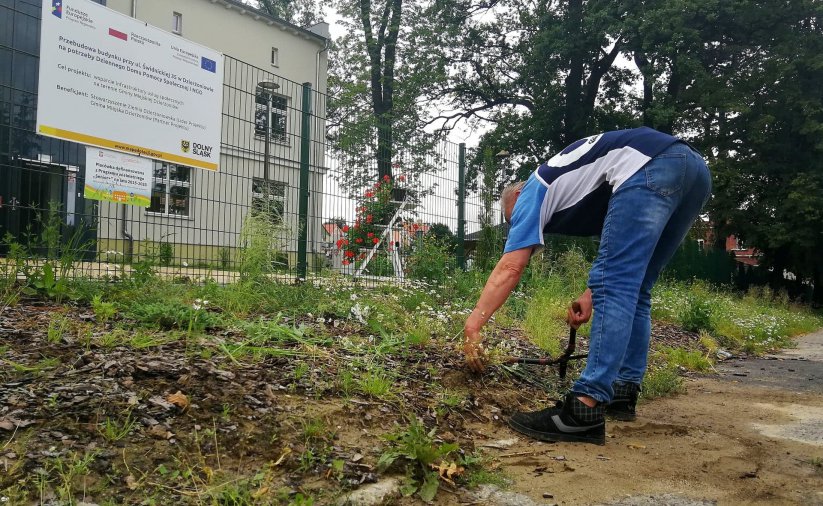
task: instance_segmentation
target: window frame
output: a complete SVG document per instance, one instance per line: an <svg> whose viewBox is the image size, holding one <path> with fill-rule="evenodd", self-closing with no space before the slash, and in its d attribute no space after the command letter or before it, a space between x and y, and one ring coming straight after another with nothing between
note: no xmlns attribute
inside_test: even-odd
<svg viewBox="0 0 823 506"><path fill-rule="evenodd" d="M194 169L188 166L164 162L156 162L153 168L152 181L152 190L150 199L153 201L155 192L154 187L158 184L164 185L164 211L152 210L152 204L146 210L146 215L180 219L192 219L192 194ZM188 214L174 214L170 213L173 187L188 188L188 193L185 198L188 202L186 208ZM188 169L188 181L171 178L171 167ZM159 168L165 170L165 176L161 179L156 176Z"/></svg>
<svg viewBox="0 0 823 506"><path fill-rule="evenodd" d="M182 35L182 23L183 17L182 13L177 12L173 10L172 21L172 33L178 35Z"/></svg>
<svg viewBox="0 0 823 506"><path fill-rule="evenodd" d="M275 47L271 47L271 55L270 62L272 67L279 68L279 48Z"/></svg>
<svg viewBox="0 0 823 506"><path fill-rule="evenodd" d="M259 128L260 124L258 119L262 112L262 118L266 117L267 102L260 103L259 99L267 93L272 96L272 102L271 117L268 118L267 125L271 130L270 141L282 144L288 144L288 122L289 100L289 96L264 91L259 88L255 94L255 119L254 123L255 137L259 140L265 140L266 134L265 129ZM271 121L276 117L282 118L282 126L278 125L278 121ZM276 100L279 106L279 100L282 100L282 107L275 107ZM275 131L271 125L280 126L279 131Z"/></svg>

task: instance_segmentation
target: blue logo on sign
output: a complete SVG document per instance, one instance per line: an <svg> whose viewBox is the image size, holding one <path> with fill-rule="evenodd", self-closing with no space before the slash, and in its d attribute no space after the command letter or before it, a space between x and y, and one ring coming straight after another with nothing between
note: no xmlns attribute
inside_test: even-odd
<svg viewBox="0 0 823 506"><path fill-rule="evenodd" d="M201 68L216 74L216 62L210 59L205 57L201 57Z"/></svg>
<svg viewBox="0 0 823 506"><path fill-rule="evenodd" d="M52 0L52 13L55 17L60 18L62 18L62 0Z"/></svg>

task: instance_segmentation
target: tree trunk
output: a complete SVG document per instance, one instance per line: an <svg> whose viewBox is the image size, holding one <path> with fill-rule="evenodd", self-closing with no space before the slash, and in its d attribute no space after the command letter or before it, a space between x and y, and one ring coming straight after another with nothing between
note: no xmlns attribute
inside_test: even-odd
<svg viewBox="0 0 823 506"><path fill-rule="evenodd" d="M582 118L581 102L582 96L582 84L584 69L584 56L578 34L582 31L583 0L570 0L569 3L566 24L566 32L571 45L569 63L569 73L565 80L565 91L566 99L564 115L564 142L568 144L582 138L585 134L585 118Z"/></svg>
<svg viewBox="0 0 823 506"><path fill-rule="evenodd" d="M654 78L649 69L650 63L646 56L639 51L635 51L634 57L634 61L638 68L641 74L643 82L643 96L641 106L643 125L649 127L655 127L654 123L649 112L653 103L653 86Z"/></svg>
<svg viewBox="0 0 823 506"><path fill-rule="evenodd" d="M393 123L390 112L384 112L377 115L377 167L379 180L381 180L386 176L393 178L392 170L393 148Z"/></svg>
<svg viewBox="0 0 823 506"><path fill-rule="evenodd" d="M381 181L386 176L393 177L392 170L393 148L393 98L397 43L399 35L402 11L402 0L386 0L375 36L371 22L371 0L360 0L360 17L364 30L365 39L370 61L370 81L372 100L372 105L377 133L377 163L378 177Z"/></svg>

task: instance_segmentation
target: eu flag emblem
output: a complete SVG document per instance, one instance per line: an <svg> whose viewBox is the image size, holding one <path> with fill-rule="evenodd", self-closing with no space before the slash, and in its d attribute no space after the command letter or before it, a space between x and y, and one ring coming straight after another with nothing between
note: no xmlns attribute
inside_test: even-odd
<svg viewBox="0 0 823 506"><path fill-rule="evenodd" d="M62 18L62 0L52 0L52 13L55 17L60 18Z"/></svg>
<svg viewBox="0 0 823 506"><path fill-rule="evenodd" d="M205 57L201 57L201 68L213 73L216 73L216 63L215 61Z"/></svg>

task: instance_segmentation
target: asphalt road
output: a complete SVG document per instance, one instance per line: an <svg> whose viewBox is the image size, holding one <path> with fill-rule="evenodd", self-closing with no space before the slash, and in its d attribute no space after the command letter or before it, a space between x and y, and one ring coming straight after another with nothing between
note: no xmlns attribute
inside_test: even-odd
<svg viewBox="0 0 823 506"><path fill-rule="evenodd" d="M779 353L755 359L745 359L733 358L718 364L716 368L721 377L746 384L778 388L798 392L823 393L823 330L797 338L797 348L784 350Z"/></svg>

